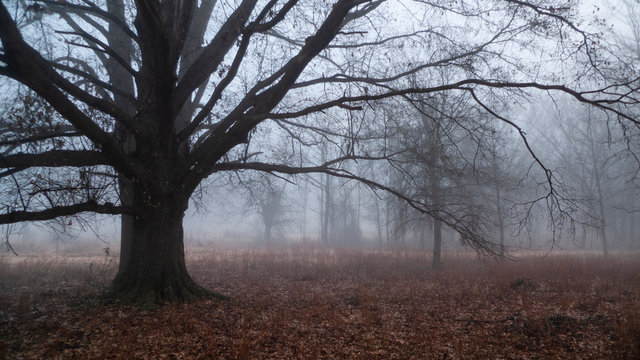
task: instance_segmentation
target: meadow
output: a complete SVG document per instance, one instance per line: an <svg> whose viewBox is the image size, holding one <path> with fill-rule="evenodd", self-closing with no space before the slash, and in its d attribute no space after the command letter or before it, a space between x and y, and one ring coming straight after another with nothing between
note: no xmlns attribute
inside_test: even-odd
<svg viewBox="0 0 640 360"><path fill-rule="evenodd" d="M204 300L192 303L169 305L150 312L106 302L102 296L117 268L117 260L110 255L85 257L77 256L0 257L0 359L193 359L580 359L640 359L640 258L636 255L615 255L607 259L594 255L556 254L519 256L514 260L500 262L467 254L445 254L442 271L431 270L428 253L414 250L378 251L295 247L284 249L203 249L188 251L188 266L194 278L207 288L230 297L225 301Z"/></svg>

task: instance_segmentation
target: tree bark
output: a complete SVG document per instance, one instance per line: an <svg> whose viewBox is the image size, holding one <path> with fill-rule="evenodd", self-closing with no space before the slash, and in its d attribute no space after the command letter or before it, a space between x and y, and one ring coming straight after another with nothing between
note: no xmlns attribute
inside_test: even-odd
<svg viewBox="0 0 640 360"><path fill-rule="evenodd" d="M177 199L171 196L161 196L161 206L149 205L148 201L142 206L140 201L136 201L139 214L133 223L135 241L131 242L130 257L124 267L114 280L112 286L112 294L117 300L127 303L134 303L147 308L153 308L166 302L179 301L186 301L215 295L194 282L186 269L184 253L183 230L182 224L184 213L187 207L187 199Z"/></svg>

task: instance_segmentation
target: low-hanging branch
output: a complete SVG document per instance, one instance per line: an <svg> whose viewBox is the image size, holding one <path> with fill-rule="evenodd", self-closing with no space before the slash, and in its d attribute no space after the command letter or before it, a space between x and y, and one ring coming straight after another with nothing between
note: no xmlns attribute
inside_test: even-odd
<svg viewBox="0 0 640 360"><path fill-rule="evenodd" d="M6 156L0 156L0 168L17 168L40 167L62 167L66 166L75 167L79 167L99 165L109 165L108 160L102 152L87 150L53 150L40 153L19 153Z"/></svg>
<svg viewBox="0 0 640 360"><path fill-rule="evenodd" d="M498 255L500 250L499 245L485 238L474 229L470 229L459 217L445 209L433 209L427 204L421 201L415 199L395 189L370 179L359 176L347 170L333 167L330 166L349 158L345 157L343 158L335 159L318 166L298 167L281 164L273 164L257 162L243 162L219 163L215 165L214 171L228 171L251 170L270 173L278 173L290 175L317 173L324 173L335 177L358 181L363 184L374 190L380 190L391 194L404 201L410 206L421 213L426 214L433 218L441 221L448 226L461 234L463 240L476 250L489 255Z"/></svg>
<svg viewBox="0 0 640 360"><path fill-rule="evenodd" d="M0 224L7 224L28 221L41 221L50 220L59 217L76 215L85 212L91 212L100 214L115 215L134 213L130 207L119 206L109 203L100 204L93 200L82 203L65 206L54 206L42 211L9 211L4 214L0 214Z"/></svg>

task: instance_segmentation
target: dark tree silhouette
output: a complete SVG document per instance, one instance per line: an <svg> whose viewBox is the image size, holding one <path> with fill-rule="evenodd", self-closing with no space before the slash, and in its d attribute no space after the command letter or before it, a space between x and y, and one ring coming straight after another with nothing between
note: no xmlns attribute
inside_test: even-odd
<svg viewBox="0 0 640 360"><path fill-rule="evenodd" d="M634 102L636 81L615 85L600 77L598 69L607 64L597 51L598 43L571 22L572 11L564 1L537 1L435 2L423 0L401 5L381 0L300 1L296 0L176 1L141 0L132 2L39 0L24 8L20 2L0 2L0 77L14 79L8 86L30 98L42 99L48 108L45 115L3 121L0 165L5 206L0 223L43 220L87 212L128 215L119 273L113 283L113 294L124 301L154 304L209 295L192 280L185 267L182 220L191 196L204 179L219 171L253 170L289 174L317 172L359 180L372 187L388 191L453 228L478 249L493 252L496 245L474 233L472 226L383 184L351 174L339 164L353 160L383 160L391 155L377 152L359 130L370 125L364 116L357 124L345 115L374 107L377 100L404 95L454 91L467 93L489 114L519 129L517 124L491 109L492 93L512 91L512 98L534 90L563 92L616 116L622 125L638 127L638 121L626 114L625 106ZM285 132L301 145L312 143L320 137L350 139L348 150L339 157L319 163L257 161L252 147L267 126ZM552 61L573 61L575 74L559 74ZM548 177L548 202L562 201L554 191L552 174L539 163ZM434 69L452 74L444 81L433 73ZM406 81L409 76L421 78L418 87ZM538 49L555 49L529 55Z"/></svg>

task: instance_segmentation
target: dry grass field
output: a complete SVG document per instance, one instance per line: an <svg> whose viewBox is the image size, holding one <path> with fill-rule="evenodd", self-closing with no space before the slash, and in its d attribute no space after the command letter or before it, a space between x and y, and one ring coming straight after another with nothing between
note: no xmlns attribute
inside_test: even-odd
<svg viewBox="0 0 640 360"><path fill-rule="evenodd" d="M475 359L640 359L640 262L629 257L602 258L552 255L541 257L528 256L515 261L500 263L471 256L445 256L443 271L430 270L427 253L412 251L330 250L296 248L285 250L221 250L210 252L189 252L188 266L198 283L231 298L223 302L206 301L166 306L153 312L104 303L100 296L118 266L108 257L78 258L1 258L0 263L0 358L37 359Z"/></svg>

